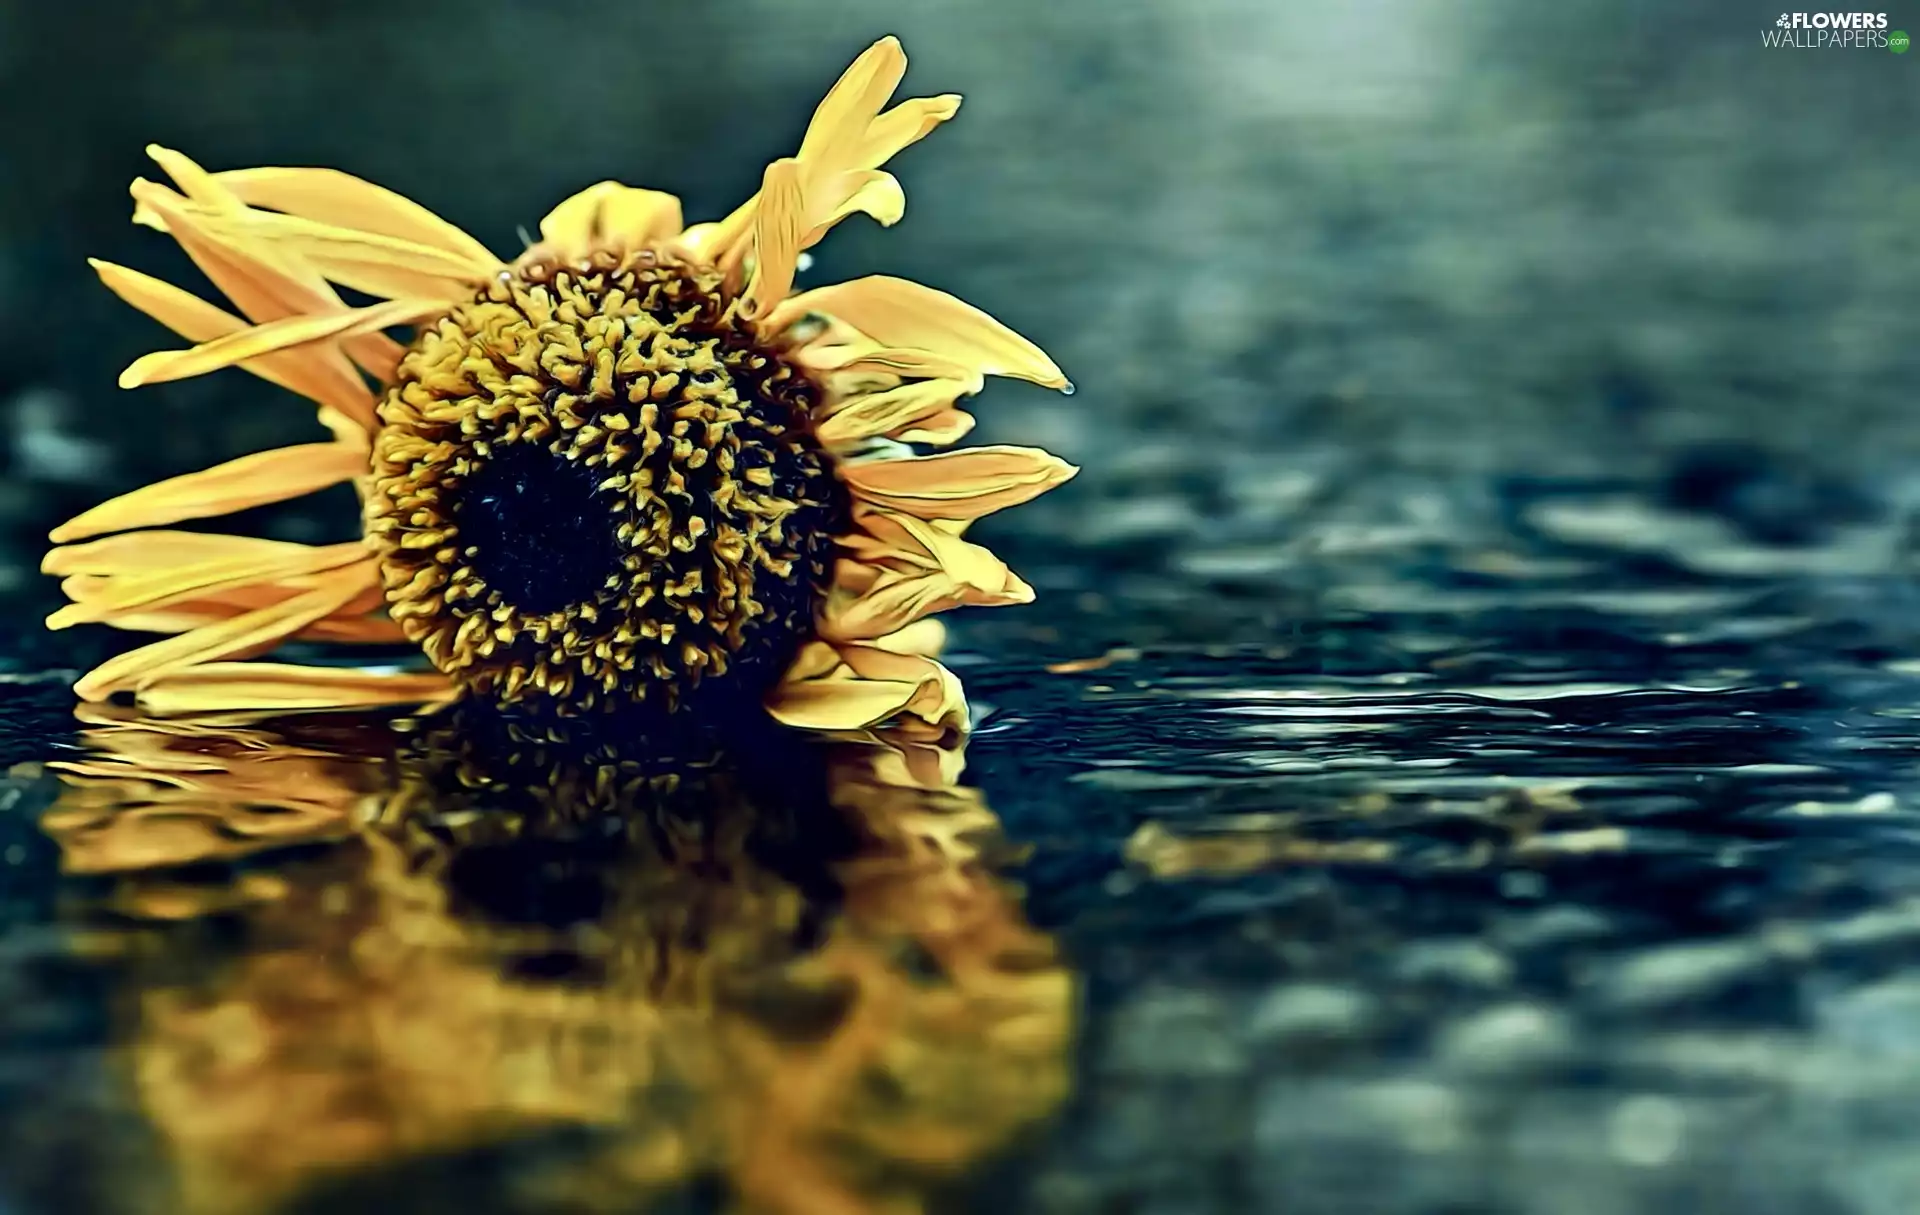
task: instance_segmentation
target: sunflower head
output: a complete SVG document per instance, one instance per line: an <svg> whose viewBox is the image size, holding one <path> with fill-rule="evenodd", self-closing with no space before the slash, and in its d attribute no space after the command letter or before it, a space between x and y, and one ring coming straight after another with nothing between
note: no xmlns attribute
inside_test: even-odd
<svg viewBox="0 0 1920 1215"><path fill-rule="evenodd" d="M756 195L720 221L687 226L672 195L604 181L568 198L541 222L541 241L510 264L414 203L333 170L269 168L210 173L174 151L152 150L179 189L136 181L137 219L174 236L245 318L126 268L95 263L110 288L199 344L143 357L121 376L127 387L238 366L316 400L335 440L264 453L127 494L61 526L45 565L74 600L50 624L96 622L175 635L110 660L76 685L86 699L131 692L150 710L319 707L415 701L466 692L566 713L611 707L659 710L759 698L783 722L822 729L862 729L902 715L943 731L967 725L960 685L934 658L942 633L929 616L956 606L1028 602L1032 589L963 534L973 520L1053 488L1076 470L1042 451L1004 446L926 454L961 439L974 424L960 404L995 374L1071 389L1040 348L949 294L883 275L794 292L802 252L856 212L896 223L905 195L882 164L956 113L954 95L889 102L907 63L891 37L859 56L817 109L796 154L770 163ZM344 482L360 491L365 529L357 542L315 547L159 529ZM430 675L245 662L290 641L412 643L435 669ZM350 307L341 287L377 300Z"/></svg>
<svg viewBox="0 0 1920 1215"><path fill-rule="evenodd" d="M816 384L755 332L724 293L722 274L667 249L599 250L572 263L542 251L523 259L416 338L382 404L366 511L393 618L439 668L464 687L511 701L534 693L562 706L657 702L670 709L705 684L763 692L789 664L828 588L835 538L846 524L846 499L809 419L822 394Z"/></svg>

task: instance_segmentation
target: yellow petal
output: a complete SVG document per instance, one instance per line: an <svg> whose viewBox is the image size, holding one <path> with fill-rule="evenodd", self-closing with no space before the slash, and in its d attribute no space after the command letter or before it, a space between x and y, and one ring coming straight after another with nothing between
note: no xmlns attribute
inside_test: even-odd
<svg viewBox="0 0 1920 1215"><path fill-rule="evenodd" d="M939 564L930 549L909 526L940 529L943 525L877 507L861 505L853 509L853 529L837 541L842 553L850 560L877 567L924 570L933 568ZM53 550L57 552L78 551L92 546L77 546L69 550Z"/></svg>
<svg viewBox="0 0 1920 1215"><path fill-rule="evenodd" d="M160 351L141 357L122 373L119 383L123 389L190 377L273 353L419 321L446 311L446 303L435 300L401 299L333 313L289 317L262 324L201 344L185 351Z"/></svg>
<svg viewBox="0 0 1920 1215"><path fill-rule="evenodd" d="M1078 469L1039 449L991 446L901 460L878 460L843 464L839 475L858 498L923 519L972 519L1028 500L1070 479Z"/></svg>
<svg viewBox="0 0 1920 1215"><path fill-rule="evenodd" d="M130 190L142 207L154 215L207 277L253 322L262 323L296 315L342 311L346 307L321 276L304 266L286 265L254 241L218 238L202 229L184 198L152 182L136 179ZM385 334L369 333L343 341L341 351L322 347L314 356L339 365L345 375L353 375L348 357L375 374L397 363L402 348Z"/></svg>
<svg viewBox="0 0 1920 1215"><path fill-rule="evenodd" d="M157 144L148 144L144 151L173 179L185 197L204 205L234 209L237 200L214 180L213 176L192 159L177 151Z"/></svg>
<svg viewBox="0 0 1920 1215"><path fill-rule="evenodd" d="M841 541L842 547L858 560L904 569L939 569L956 582L996 598L1007 595L1009 601L1025 602L1032 598L1032 590L989 550L959 537L950 525L883 510L856 511L857 532Z"/></svg>
<svg viewBox="0 0 1920 1215"><path fill-rule="evenodd" d="M847 323L885 346L916 348L959 362L986 374L1016 377L1061 390L1071 387L1059 368L1035 345L985 313L951 295L920 284L888 276L871 276L802 292L786 301L767 318L766 330L778 333L810 312L826 313Z"/></svg>
<svg viewBox="0 0 1920 1215"><path fill-rule="evenodd" d="M898 39L889 35L873 44L852 63L819 104L807 128L798 155L800 159L825 163L836 171L851 167L872 122L898 86L908 63Z"/></svg>
<svg viewBox="0 0 1920 1215"><path fill-rule="evenodd" d="M807 194L807 231L802 247L813 247L842 219L857 212L867 213L884 226L892 226L903 217L906 197L897 179L883 171L869 169L844 172L809 187Z"/></svg>
<svg viewBox="0 0 1920 1215"><path fill-rule="evenodd" d="M709 221L686 226L678 237L678 243L688 250L700 252L711 258L711 247L721 232L723 225L723 221Z"/></svg>
<svg viewBox="0 0 1920 1215"><path fill-rule="evenodd" d="M992 606L1031 602L1032 590L1016 580L1020 593L1009 591L990 596L958 583L941 573L892 576L860 595L840 601L831 596L819 622L820 636L831 641L873 640L896 632L920 620L960 606Z"/></svg>
<svg viewBox="0 0 1920 1215"><path fill-rule="evenodd" d="M317 491L367 472L365 449L335 442L293 446L243 457L213 468L155 483L97 506L54 529L49 538L58 544L116 531L157 526L228 513Z"/></svg>
<svg viewBox="0 0 1920 1215"><path fill-rule="evenodd" d="M892 682L912 680L916 691L903 708L904 712L929 724L948 729L967 729L967 706L962 685L954 674L937 661L914 652L901 652L876 645L855 644L837 647L845 663L859 679Z"/></svg>
<svg viewBox="0 0 1920 1215"><path fill-rule="evenodd" d="M331 408L365 433L374 429L376 403L365 382L336 351L333 358L315 357L315 352L302 350L262 356L243 361L238 365L268 381ZM97 259L88 259L106 286L122 299L192 342L206 342L245 330L248 323L182 289L139 272Z"/></svg>
<svg viewBox="0 0 1920 1215"><path fill-rule="evenodd" d="M793 353L795 361L811 370L852 375L888 375L898 378L940 378L970 380L979 375L971 367L958 361L918 349L886 347L870 342L829 343L823 341L807 344Z"/></svg>
<svg viewBox="0 0 1920 1215"><path fill-rule="evenodd" d="M738 285L733 276L751 249L760 196L758 192L720 221L695 225L684 231L679 242L698 257L710 261L729 275L729 282Z"/></svg>
<svg viewBox="0 0 1920 1215"><path fill-rule="evenodd" d="M337 615L322 619L293 635L290 639L322 641L346 644L396 645L408 641L403 629L395 622L383 615L364 615L348 618Z"/></svg>
<svg viewBox="0 0 1920 1215"><path fill-rule="evenodd" d="M742 299L741 314L747 318L760 317L786 296L792 284L803 232L805 203L799 183L799 165L791 158L770 163L765 172L754 227L754 263L752 275Z"/></svg>
<svg viewBox="0 0 1920 1215"><path fill-rule="evenodd" d="M875 563L880 576L863 585L839 578L820 616L821 635L831 641L868 640L889 636L928 616L960 606L998 606L1032 601L1034 591L988 551L923 520L891 513L871 512L860 518L866 536L842 540L844 550Z"/></svg>
<svg viewBox="0 0 1920 1215"><path fill-rule="evenodd" d="M143 709L164 714L251 709L289 711L340 708L364 708L447 700L453 691L446 678L435 672L390 672L258 662L206 663L162 677L142 687L137 696Z"/></svg>
<svg viewBox="0 0 1920 1215"><path fill-rule="evenodd" d="M147 219L172 234L245 315L257 323L296 313L332 311L345 307L323 277L311 267L255 240L205 231L193 213L240 217L251 213L243 202L222 182L183 154L157 145L147 145L147 153L179 184L185 199L150 182L135 181L131 190L137 202L135 222ZM346 354L370 373L388 380L401 351L382 333L360 335L343 343ZM234 291L236 287L249 296L264 292L272 302L262 310ZM203 247L199 253L189 246L189 240Z"/></svg>
<svg viewBox="0 0 1920 1215"><path fill-rule="evenodd" d="M281 603L128 651L100 665L75 684L75 691L84 700L101 700L117 692L137 688L183 668L256 653L271 648L360 595L369 582L378 580L376 563L371 560L334 572L327 584Z"/></svg>
<svg viewBox="0 0 1920 1215"><path fill-rule="evenodd" d="M627 186L613 181L603 181L576 193L551 210L539 225L543 239L576 256L601 245L633 250L650 242L668 240L680 234L682 227L681 201L672 194Z"/></svg>
<svg viewBox="0 0 1920 1215"><path fill-rule="evenodd" d="M889 634L910 623L958 605L953 582L937 574L912 576L894 576L862 594L844 597L830 596L819 618L820 636L830 641L868 640Z"/></svg>
<svg viewBox="0 0 1920 1215"><path fill-rule="evenodd" d="M209 533L163 530L148 530L53 548L42 559L41 572L58 576L83 575L116 575L163 570L229 557L243 556L268 563L308 547L290 542Z"/></svg>
<svg viewBox="0 0 1920 1215"><path fill-rule="evenodd" d="M102 623L117 630L169 634L185 632L234 617L249 609L215 604L204 600L197 600L154 611L138 611L116 616ZM345 644L398 645L408 640L398 624L383 616L344 616L337 612L289 635L288 639ZM289 598L299 591L288 589L281 599Z"/></svg>
<svg viewBox="0 0 1920 1215"><path fill-rule="evenodd" d="M878 436L888 436L907 429L951 407L959 397L976 389L974 383L935 379L914 381L885 391L855 397L837 404L816 430L820 440L831 447L843 446Z"/></svg>
<svg viewBox="0 0 1920 1215"><path fill-rule="evenodd" d="M824 674L795 679L792 672L767 698L767 709L776 719L796 728L835 731L867 729L905 713L941 730L966 730L968 722L964 692L957 678L937 661L914 652L898 652L870 644L850 644L834 647L841 661Z"/></svg>
<svg viewBox="0 0 1920 1215"><path fill-rule="evenodd" d="M861 141L854 163L855 168L871 168L884 164L900 151L923 138L937 126L954 117L963 99L954 93L934 97L909 99L881 114L870 123Z"/></svg>
<svg viewBox="0 0 1920 1215"><path fill-rule="evenodd" d="M234 242L255 241L291 260L313 267L327 280L371 295L396 300L411 298L451 301L467 295L474 285L498 272L501 264L495 259L474 260L427 245L282 214L251 210L211 213L200 216L203 229Z"/></svg>
<svg viewBox="0 0 1920 1215"><path fill-rule="evenodd" d="M915 99L880 114L905 72L906 58L897 39L888 36L867 49L843 74L816 109L795 158L800 162L800 185L808 200L808 221L801 248L811 246L840 219L860 209L887 223L896 222L905 203L896 182L882 176L861 176L953 114L958 97ZM733 278L750 244L749 238L762 197L757 193L719 223L694 225L681 238L688 249L711 260Z"/></svg>
<svg viewBox="0 0 1920 1215"><path fill-rule="evenodd" d="M313 573L284 575L275 582L236 585L199 594L159 608L121 612L101 622L111 627L134 632L181 633L282 602L325 584L327 571ZM397 644L407 640L398 625L383 615L369 615L384 606L384 592L378 584L369 584L361 595L291 636L296 639L364 644ZM111 591L117 579L98 576L74 576L63 579L62 588L76 603L89 603ZM103 545L123 540L136 541L148 536L194 535L190 533L139 532L93 543ZM276 545L281 542L253 541L238 537L208 537L238 545ZM71 552L94 547L82 545L54 551Z"/></svg>
<svg viewBox="0 0 1920 1215"><path fill-rule="evenodd" d="M253 242L206 231L207 217L226 208L186 197L150 180L135 178L128 191L136 201L136 221L143 219L173 236L191 258L246 317L257 323L296 314L331 311L345 307L321 276L306 266L287 264Z"/></svg>
<svg viewBox="0 0 1920 1215"><path fill-rule="evenodd" d="M786 680L795 682L815 678L826 674L841 666L841 660L836 650L830 644L815 640L803 645L784 676Z"/></svg>
<svg viewBox="0 0 1920 1215"><path fill-rule="evenodd" d="M937 446L950 445L966 435L975 427L976 419L962 410L950 408L929 416L910 427L894 432L889 436L901 442Z"/></svg>
<svg viewBox="0 0 1920 1215"><path fill-rule="evenodd" d="M290 545L267 559L256 549L241 542L227 553L194 563L127 573L108 579L111 585L55 612L46 623L51 630L79 624L99 622L130 610L162 608L211 593L240 586L270 585L286 577L320 573L364 559L367 550L358 542L325 546Z"/></svg>
<svg viewBox="0 0 1920 1215"><path fill-rule="evenodd" d="M918 684L902 681L872 681L841 677L782 683L770 693L765 704L772 717L793 728L828 731L863 729L887 721L902 712L918 691Z"/></svg>
<svg viewBox="0 0 1920 1215"><path fill-rule="evenodd" d="M433 247L477 264L498 261L479 241L426 208L394 192L341 171L328 168L260 167L214 173L211 178L244 202L331 225L374 233Z"/></svg>
<svg viewBox="0 0 1920 1215"><path fill-rule="evenodd" d="M944 650L947 635L945 625L937 619L925 619L903 629L898 632L871 642L875 647L899 654L917 655L931 658L937 656Z"/></svg>

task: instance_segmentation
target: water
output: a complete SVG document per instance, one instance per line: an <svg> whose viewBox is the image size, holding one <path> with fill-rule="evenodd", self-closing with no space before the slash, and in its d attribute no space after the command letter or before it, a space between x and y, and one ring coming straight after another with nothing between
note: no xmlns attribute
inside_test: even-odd
<svg viewBox="0 0 1920 1215"><path fill-rule="evenodd" d="M1001 537L1049 607L970 617L955 656L982 718L964 750L895 739L739 738L725 757L648 742L589 757L454 718L151 723L101 710L76 723L55 676L17 676L4 813L10 927L0 954L0 1201L18 1211L638 1210L871 1211L1891 1212L1909 1210L1920 1087L1920 827L1906 526L1900 486L1837 487L1734 450L1680 452L1655 475L1589 480L1375 475L1356 483L1310 453L1222 483L1212 507L1173 466Z"/></svg>

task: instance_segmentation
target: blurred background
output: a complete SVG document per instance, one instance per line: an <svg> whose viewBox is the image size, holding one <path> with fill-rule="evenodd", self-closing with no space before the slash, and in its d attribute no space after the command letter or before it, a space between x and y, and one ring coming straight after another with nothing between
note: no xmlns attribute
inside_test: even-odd
<svg viewBox="0 0 1920 1215"><path fill-rule="evenodd" d="M978 401L982 441L1042 443L1087 469L1075 486L990 529L1042 557L1064 542L1113 567L1194 575L1191 543L1238 529L1260 544L1288 525L1294 499L1393 483L1365 509L1373 523L1414 523L1506 476L1665 476L1738 482L1787 517L1839 507L1920 449L1909 407L1920 182L1911 150L1920 55L1762 48L1773 9L1707 0L1366 0L989 3L474 4L457 0L293 6L259 0L14 2L0 5L0 164L0 421L0 587L40 606L53 592L33 571L48 525L109 493L316 431L308 406L239 372L122 393L116 371L173 338L102 289L83 261L96 255L199 286L170 241L129 224L128 180L153 171L141 148L160 141L217 168L265 164L334 165L412 196L508 256L553 201L603 176L679 192L690 218L719 216L752 189L765 161L793 149L812 107L851 56L882 32L900 34L913 62L902 94L964 93L962 116L897 162L910 207L898 229L850 223L819 250L814 282L888 271L940 285L1000 316L1052 352L1081 388L1071 399L998 382ZM249 524L287 539L351 533L345 499L274 512Z"/></svg>

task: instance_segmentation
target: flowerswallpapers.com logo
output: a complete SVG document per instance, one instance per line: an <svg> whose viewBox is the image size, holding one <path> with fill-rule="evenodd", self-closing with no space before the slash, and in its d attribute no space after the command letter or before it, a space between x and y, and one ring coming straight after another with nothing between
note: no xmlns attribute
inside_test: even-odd
<svg viewBox="0 0 1920 1215"><path fill-rule="evenodd" d="M1846 49L1885 48L1903 54L1909 45L1904 31L1889 31L1886 13L1793 12L1781 14L1772 28L1762 31L1763 46L1808 49Z"/></svg>

